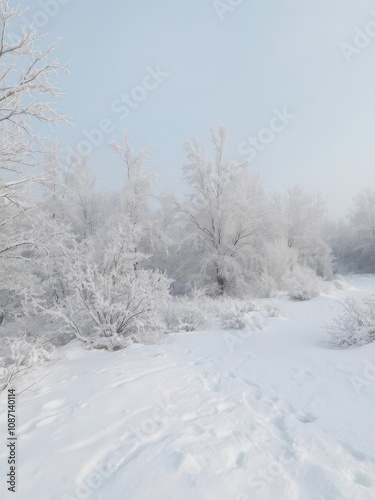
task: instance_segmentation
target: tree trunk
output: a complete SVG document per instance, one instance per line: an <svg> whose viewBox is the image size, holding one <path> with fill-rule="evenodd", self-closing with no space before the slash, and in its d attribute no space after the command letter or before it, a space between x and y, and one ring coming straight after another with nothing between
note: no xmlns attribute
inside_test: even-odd
<svg viewBox="0 0 375 500"><path fill-rule="evenodd" d="M226 280L221 276L218 266L216 269L216 278L219 290L219 294L220 296L224 295Z"/></svg>

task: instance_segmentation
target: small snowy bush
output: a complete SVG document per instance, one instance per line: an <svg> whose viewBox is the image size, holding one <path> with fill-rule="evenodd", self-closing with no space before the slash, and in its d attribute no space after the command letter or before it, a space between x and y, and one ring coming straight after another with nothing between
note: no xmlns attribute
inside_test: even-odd
<svg viewBox="0 0 375 500"><path fill-rule="evenodd" d="M245 328L246 324L243 314L238 311L237 312L233 311L232 313L228 312L222 314L220 319L221 321L221 327L225 330L242 330L242 328Z"/></svg>
<svg viewBox="0 0 375 500"><path fill-rule="evenodd" d="M189 300L188 298L177 298L169 301L166 306L163 319L165 323L167 332L182 332L184 331L189 332L205 326L207 322L207 316L202 307L199 307L198 303L193 300Z"/></svg>
<svg viewBox="0 0 375 500"><path fill-rule="evenodd" d="M7 339L2 345L0 356L0 391L4 390L13 379L25 372L32 367L46 361L54 360L55 354L55 350L46 342L44 338L40 337L32 339L25 335L23 337L14 339Z"/></svg>
<svg viewBox="0 0 375 500"><path fill-rule="evenodd" d="M233 330L242 329L246 327L246 322L244 317L244 313L238 309L235 308L224 311L220 314L221 326L224 330Z"/></svg>
<svg viewBox="0 0 375 500"><path fill-rule="evenodd" d="M321 293L322 288L322 284L321 279L317 277L314 271L308 268L304 268L298 267L293 272L290 278L289 283L289 296L294 299L302 301L309 300L317 296Z"/></svg>
<svg viewBox="0 0 375 500"><path fill-rule="evenodd" d="M244 314L257 311L260 311L261 307L259 303L257 301L251 300L242 300L244 301L239 301L237 302L237 306L241 312L246 313Z"/></svg>
<svg viewBox="0 0 375 500"><path fill-rule="evenodd" d="M138 263L146 257L134 250L137 240L132 233L132 227L128 226L115 225L109 230L108 243L104 248L98 250L95 246L96 240L76 243L64 248L60 259L61 273L65 282L63 294L58 295L55 301L51 303L49 296L38 304L39 308L62 326L63 331L74 335L89 347L116 350L125 347L132 341L141 341L144 334L148 336L150 332L162 331L164 326L161 315L162 306L169 298L169 289L171 281L158 271L140 268ZM53 282L50 290L55 290L57 286Z"/></svg>
<svg viewBox="0 0 375 500"><path fill-rule="evenodd" d="M330 340L332 344L341 347L348 347L352 345L364 345L375 341L375 295L369 295L363 299L362 305L352 297L347 297L343 303L344 312L334 318L333 322L327 327L330 334Z"/></svg>
<svg viewBox="0 0 375 500"><path fill-rule="evenodd" d="M265 314L268 318L273 317L279 317L280 315L280 310L275 306L271 304L266 304L264 311Z"/></svg>
<svg viewBox="0 0 375 500"><path fill-rule="evenodd" d="M259 329L262 329L267 318L277 316L279 316L279 309L271 304L265 304L254 300L244 299L233 299L227 298L223 299L219 299L214 301L207 306L213 317L218 317L221 323L222 329L241 329L246 327L246 325L252 325Z"/></svg>
<svg viewBox="0 0 375 500"><path fill-rule="evenodd" d="M229 304L220 314L221 325L223 329L227 330L242 329L249 325L258 329L262 330L268 318L273 316L278 315L279 311L275 308L267 305L262 309L259 305L255 308L255 304L252 304L249 311L249 303L240 303L238 304Z"/></svg>
<svg viewBox="0 0 375 500"><path fill-rule="evenodd" d="M85 348L90 349L104 349L110 351L115 351L123 349L129 346L133 341L136 342L139 340L136 335L131 336L127 337L122 337L118 335L114 335L107 337L97 335L94 337L88 339L85 343Z"/></svg>

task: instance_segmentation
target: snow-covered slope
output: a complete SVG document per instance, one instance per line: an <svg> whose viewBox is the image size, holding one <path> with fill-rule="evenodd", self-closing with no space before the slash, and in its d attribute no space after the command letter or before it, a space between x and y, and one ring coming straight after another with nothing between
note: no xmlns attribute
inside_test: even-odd
<svg viewBox="0 0 375 500"><path fill-rule="evenodd" d="M223 331L214 326L209 331L170 335L161 346L133 346L129 349L112 353L83 350L76 341L61 350L60 359L35 371L19 384L19 389L37 381L30 389L19 396L17 404L18 466L18 494L5 494L6 452L4 442L0 452L2 483L0 497L26 500L89 499L114 500L284 500L375 499L375 344L344 350L332 349L322 342L328 339L323 326L340 308L336 298L345 296L345 291L336 291L307 302L293 302L282 297L273 300L281 311L281 317L270 319L263 331ZM375 278L357 277L351 281L350 295L362 296L375 288ZM6 429L5 394L1 398L0 427Z"/></svg>

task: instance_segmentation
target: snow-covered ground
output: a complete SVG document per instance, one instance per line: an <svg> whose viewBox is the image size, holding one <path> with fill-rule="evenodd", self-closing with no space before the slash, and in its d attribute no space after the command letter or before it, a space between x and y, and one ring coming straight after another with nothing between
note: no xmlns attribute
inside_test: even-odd
<svg viewBox="0 0 375 500"><path fill-rule="evenodd" d="M27 500L90 499L113 500L292 500L375 499L375 344L344 350L331 349L325 342L328 338L324 326L341 307L336 301L346 293L332 288L332 292L306 302L293 302L282 296L271 301L280 309L280 317L269 319L263 331L223 331L215 324L207 331L171 335L160 345L146 346L134 345L129 349L112 353L83 350L76 340L60 350L60 359L35 370L17 385L18 390L37 381L30 389L19 396L17 403L18 466L17 471L18 493L7 493L4 478L7 471L5 442L0 450L1 484L0 497ZM353 277L349 293L358 297L375 290L375 277ZM6 421L4 393L1 398L0 426L5 437Z"/></svg>

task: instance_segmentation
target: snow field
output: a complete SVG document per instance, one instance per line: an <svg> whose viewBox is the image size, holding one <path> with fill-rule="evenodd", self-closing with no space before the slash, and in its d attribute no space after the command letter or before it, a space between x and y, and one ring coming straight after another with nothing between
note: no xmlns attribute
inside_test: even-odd
<svg viewBox="0 0 375 500"><path fill-rule="evenodd" d="M209 331L169 335L161 345L135 345L119 352L87 351L75 340L61 350L60 359L37 369L20 382L18 391L36 381L35 385L19 396L17 404L18 466L18 499L33 500L83 499L144 500L172 499L221 500L279 499L292 500L375 499L375 437L373 430L375 391L375 344L343 350L329 348L324 325L340 308L336 298L345 296L345 291L336 290L307 302L293 302L281 296L271 301L281 309L281 317L268 319L264 330L247 331L222 331L215 322ZM375 286L374 278L356 277L351 280L350 293L361 298ZM3 479L5 468L5 445L0 454ZM0 426L5 429L6 413L0 414ZM7 491L3 483L0 491Z"/></svg>

